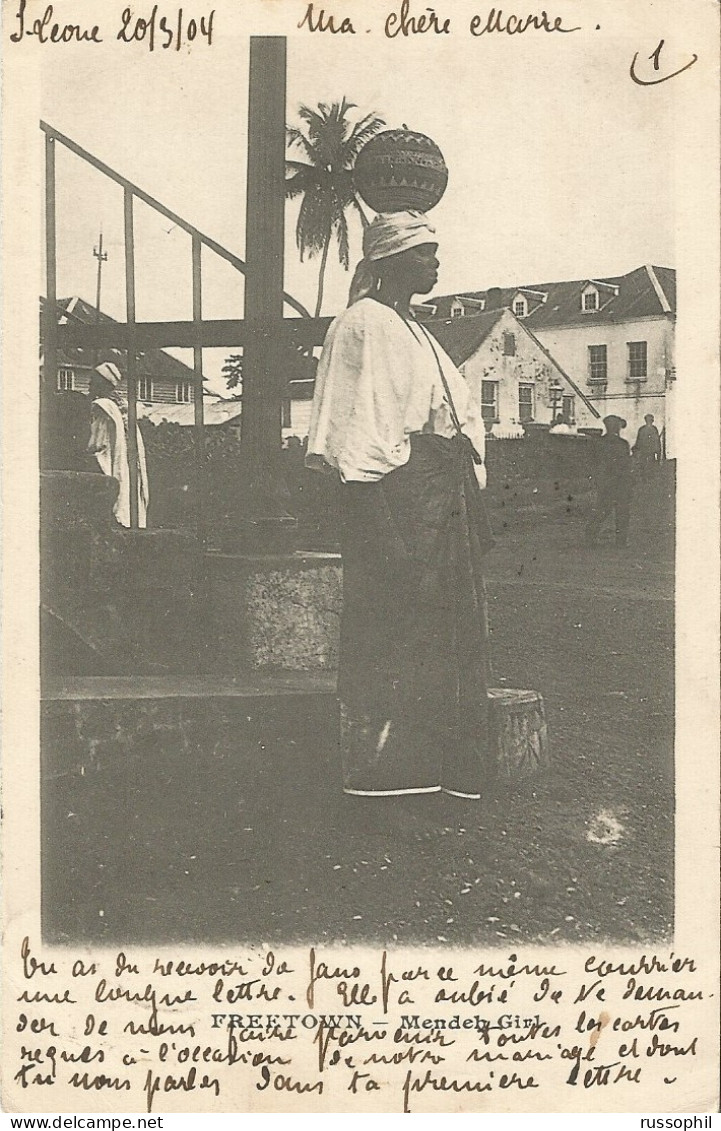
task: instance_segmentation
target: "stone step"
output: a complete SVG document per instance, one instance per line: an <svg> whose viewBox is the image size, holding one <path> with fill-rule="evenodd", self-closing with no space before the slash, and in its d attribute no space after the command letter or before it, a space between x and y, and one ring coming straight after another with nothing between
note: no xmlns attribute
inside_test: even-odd
<svg viewBox="0 0 721 1131"><path fill-rule="evenodd" d="M123 677L67 677L44 680L42 691L43 718L46 729L64 717L73 737L64 742L68 751L74 749L74 764L96 763L100 755L106 765L135 753L155 734L176 735L179 756L187 747L189 730L206 727L208 743L218 727L231 730L247 719L242 701L261 700L259 726L274 713L273 702L285 714L285 724L293 730L293 709L288 704L303 697L315 703L336 698L336 677L331 673L312 671L283 672L269 671L230 676L191 676L167 675ZM497 743L496 761L500 777L509 780L531 776L548 768L550 761L544 705L540 693L531 690L489 688L492 727ZM334 728L339 743L344 742L343 730Z"/></svg>

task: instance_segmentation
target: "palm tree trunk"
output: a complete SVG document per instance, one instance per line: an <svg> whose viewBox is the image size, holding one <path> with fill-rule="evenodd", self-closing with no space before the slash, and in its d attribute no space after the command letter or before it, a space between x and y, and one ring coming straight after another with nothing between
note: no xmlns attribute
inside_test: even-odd
<svg viewBox="0 0 721 1131"><path fill-rule="evenodd" d="M318 293L315 314L316 319L320 315L323 300L324 282L324 278L327 262L331 236L331 232L329 230L324 243L319 272Z"/></svg>

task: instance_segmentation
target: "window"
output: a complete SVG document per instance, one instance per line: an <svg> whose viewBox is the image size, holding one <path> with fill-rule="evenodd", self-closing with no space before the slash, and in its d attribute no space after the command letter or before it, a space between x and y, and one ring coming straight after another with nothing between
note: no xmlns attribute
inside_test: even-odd
<svg viewBox="0 0 721 1131"><path fill-rule="evenodd" d="M178 381L176 388L176 399L177 403L190 403L192 399L192 381Z"/></svg>
<svg viewBox="0 0 721 1131"><path fill-rule="evenodd" d="M503 339L503 356L515 356L516 352L516 341L515 334L508 332L504 332Z"/></svg>
<svg viewBox="0 0 721 1131"><path fill-rule="evenodd" d="M75 387L75 376L73 368L62 368L58 369L57 382L57 387L58 391L73 391Z"/></svg>
<svg viewBox="0 0 721 1131"><path fill-rule="evenodd" d="M631 342L627 343L628 355L628 380L634 380L643 379L647 377L647 341Z"/></svg>
<svg viewBox="0 0 721 1131"><path fill-rule="evenodd" d="M584 292L582 296L582 308L583 312L593 312L599 310L598 293L595 289L591 289Z"/></svg>
<svg viewBox="0 0 721 1131"><path fill-rule="evenodd" d="M575 396L571 395L564 395L562 399L562 410L565 422L569 424L575 424Z"/></svg>
<svg viewBox="0 0 721 1131"><path fill-rule="evenodd" d="M522 296L515 298L513 305L513 313L519 317L525 317L527 313L527 304L526 299Z"/></svg>
<svg viewBox="0 0 721 1131"><path fill-rule="evenodd" d="M519 386L519 395L518 399L519 407L519 422L523 423L534 420L534 385L521 383Z"/></svg>
<svg viewBox="0 0 721 1131"><path fill-rule="evenodd" d="M600 381L607 382L607 349L606 345L592 345L588 347L588 358L589 366L588 375L591 382Z"/></svg>
<svg viewBox="0 0 721 1131"><path fill-rule="evenodd" d="M151 401L153 396L153 387L152 378L148 376L139 376L137 382L137 399L143 401Z"/></svg>
<svg viewBox="0 0 721 1131"><path fill-rule="evenodd" d="M450 310L451 318L455 318L463 316L464 312L464 308L461 302L456 300L452 305Z"/></svg>
<svg viewBox="0 0 721 1131"><path fill-rule="evenodd" d="M492 381L482 381L481 394L481 414L483 419L490 421L498 421L498 392L499 386L498 382Z"/></svg>

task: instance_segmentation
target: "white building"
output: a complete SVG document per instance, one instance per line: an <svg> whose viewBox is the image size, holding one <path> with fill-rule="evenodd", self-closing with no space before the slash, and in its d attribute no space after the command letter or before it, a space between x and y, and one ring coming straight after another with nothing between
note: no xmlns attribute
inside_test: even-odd
<svg viewBox="0 0 721 1131"><path fill-rule="evenodd" d="M487 430L498 436L521 435L525 423L551 424L560 412L573 427L600 427L598 412L585 392L576 384L529 328L509 310L501 308L492 311L429 321L425 324L469 381L473 396L480 405Z"/></svg>
<svg viewBox="0 0 721 1131"><path fill-rule="evenodd" d="M537 284L432 298L421 309L433 316L463 320L474 315L480 306L486 312L507 308L536 337L603 416L613 412L628 420L627 437L632 440L646 413L654 414L658 428L669 430L668 410L671 386L674 382L675 270L648 265L618 277Z"/></svg>

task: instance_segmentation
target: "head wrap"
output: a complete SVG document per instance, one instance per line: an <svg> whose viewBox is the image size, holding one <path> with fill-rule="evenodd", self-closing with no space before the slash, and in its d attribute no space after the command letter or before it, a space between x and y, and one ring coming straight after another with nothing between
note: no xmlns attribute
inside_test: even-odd
<svg viewBox="0 0 721 1131"><path fill-rule="evenodd" d="M424 213L417 211L379 213L365 230L363 236L363 257L357 265L351 285L349 297L349 306L372 292L376 276L372 264L415 247L435 242L435 230Z"/></svg>
<svg viewBox="0 0 721 1131"><path fill-rule="evenodd" d="M119 386L122 380L121 373L115 364L104 362L96 367L95 371L104 379L115 388Z"/></svg>

